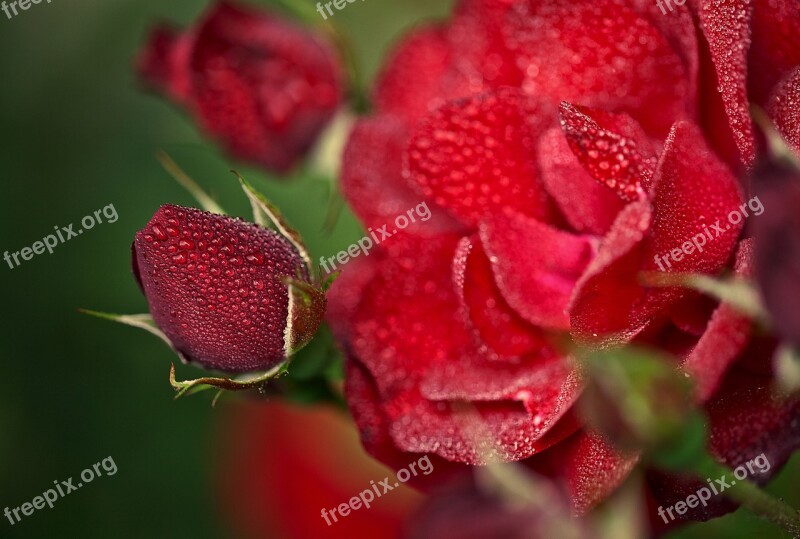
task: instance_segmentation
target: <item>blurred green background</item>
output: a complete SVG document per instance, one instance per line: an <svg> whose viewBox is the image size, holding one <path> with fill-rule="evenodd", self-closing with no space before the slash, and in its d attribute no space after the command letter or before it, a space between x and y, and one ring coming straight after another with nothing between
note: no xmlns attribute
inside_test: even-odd
<svg viewBox="0 0 800 539"><path fill-rule="evenodd" d="M0 510L30 501L58 480L65 479L111 455L120 469L114 477L104 477L12 526L2 516L0 537L218 538L231 536L216 508L213 487L215 421L219 414L204 397L175 401L166 377L173 355L160 341L141 332L77 314L78 307L125 313L145 312L146 304L129 272L130 244L135 233L162 203L194 204L191 198L167 176L154 159L156 149L165 149L231 213L247 217L249 208L229 170L233 165L283 209L290 221L301 230L315 256L334 253L361 236L357 222L345 211L331 237L322 232L329 186L318 178L302 177L291 183L279 183L258 170L230 161L198 133L183 113L137 86L131 68L132 59L153 21L160 18L187 25L207 6L205 1L56 0L34 6L10 20L0 13L0 216L0 251L16 251L108 204L114 204L120 219L114 224L104 224L12 270L2 261L0 292L4 307L0 332L3 367L0 382ZM336 13L336 20L351 36L368 82L390 43L418 19L448 13L450 0L369 0ZM713 523L715 537L763 537L769 529L744 514ZM797 465L775 484L797 505ZM684 537L708 536L708 527L682 531Z"/></svg>

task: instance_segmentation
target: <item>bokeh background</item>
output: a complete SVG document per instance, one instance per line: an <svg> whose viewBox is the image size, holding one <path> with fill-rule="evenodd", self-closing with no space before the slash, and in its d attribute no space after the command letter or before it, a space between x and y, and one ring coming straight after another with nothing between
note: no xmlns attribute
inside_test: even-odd
<svg viewBox="0 0 800 539"><path fill-rule="evenodd" d="M167 379L172 353L158 340L137 330L79 315L77 307L124 313L145 312L146 304L130 274L130 244L135 233L163 202L192 205L193 201L158 165L153 152L163 148L233 214L248 217L249 207L229 169L234 166L277 204L304 235L315 257L333 254L363 235L355 219L345 209L332 233L322 232L331 184L324 178L299 172L291 182L280 182L259 170L230 161L199 133L185 115L137 85L130 64L147 31L158 18L189 25L208 4L200 0L54 0L34 6L10 20L0 13L0 251L16 251L108 204L116 206L118 222L102 225L14 269L0 265L0 296L3 306L0 328L0 508L16 507L110 455L120 469L115 476L101 478L14 525L0 518L0 537L163 538L392 536L398 529L397 518L420 500L413 492L394 493L377 508L355 512L339 528L321 529L320 507L333 507L390 472L364 456L345 414L332 410L289 409L227 397L212 409L208 395L174 401ZM349 5L334 20L350 35L368 85L389 45L413 24L449 12L451 0L369 0ZM688 527L673 537L778 537L773 529L740 512L705 527ZM798 507L800 470L797 458L770 487ZM184 379L196 373L185 367L179 373Z"/></svg>

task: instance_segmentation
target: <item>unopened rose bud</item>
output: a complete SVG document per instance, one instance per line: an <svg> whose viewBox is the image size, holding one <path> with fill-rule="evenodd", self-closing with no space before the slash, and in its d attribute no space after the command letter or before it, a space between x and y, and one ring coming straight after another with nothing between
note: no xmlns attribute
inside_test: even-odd
<svg viewBox="0 0 800 539"><path fill-rule="evenodd" d="M313 286L309 270L294 246L279 233L237 219L174 205L163 205L144 228L137 233L133 246L133 271L148 301L153 319L179 353L187 360L207 368L233 373L263 371L278 365L311 339L319 326L325 309L325 295Z"/></svg>

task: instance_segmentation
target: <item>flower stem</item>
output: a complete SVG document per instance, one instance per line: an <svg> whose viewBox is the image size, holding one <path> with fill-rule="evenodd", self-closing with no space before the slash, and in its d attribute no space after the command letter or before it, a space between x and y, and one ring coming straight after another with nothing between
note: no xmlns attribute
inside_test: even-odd
<svg viewBox="0 0 800 539"><path fill-rule="evenodd" d="M747 509L754 514L790 532L795 536L800 535L800 512L779 499L764 491L751 481L735 479L735 484L726 489L721 493ZM702 477L713 478L734 477L733 471L726 466L719 463L710 456L695 465L694 471Z"/></svg>

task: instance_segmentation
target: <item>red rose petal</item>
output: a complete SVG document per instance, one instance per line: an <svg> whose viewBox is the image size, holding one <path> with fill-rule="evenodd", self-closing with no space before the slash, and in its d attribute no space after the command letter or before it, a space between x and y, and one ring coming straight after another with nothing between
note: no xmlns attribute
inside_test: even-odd
<svg viewBox="0 0 800 539"><path fill-rule="evenodd" d="M474 332L478 343L484 346L490 355L503 357L516 357L533 350L542 348L545 344L539 330L525 321L506 303L496 285L490 264L477 237L463 238L459 244L453 263L454 285L460 301L465 322Z"/></svg>
<svg viewBox="0 0 800 539"><path fill-rule="evenodd" d="M696 26L691 11L679 6L665 15L654 0L631 0L627 4L647 18L652 25L659 29L671 46L673 51L680 57L688 77L690 93L687 97L686 102L687 110L692 112L691 118L696 117L698 80L699 72L699 47Z"/></svg>
<svg viewBox="0 0 800 539"><path fill-rule="evenodd" d="M769 100L768 107L768 113L775 123L776 127L790 145L794 147L796 151L800 154L800 66L787 76L774 90Z"/></svg>
<svg viewBox="0 0 800 539"><path fill-rule="evenodd" d="M553 409L553 400L545 400L540 418L531 415L526 406L518 401L475 402L467 405L443 401L435 402L425 399L413 388L386 402L385 409L388 417L392 420L391 435L398 447L405 451L424 453L434 453L448 460L471 465L482 465L487 463L492 451L496 451L495 455L505 461L516 461L524 459L556 443L571 432L570 428L556 429L552 438L549 428L562 411Z"/></svg>
<svg viewBox="0 0 800 539"><path fill-rule="evenodd" d="M543 135L538 146L539 160L543 184L556 202L561 212L572 227L578 232L601 235L607 232L624 203L614 192L591 177L575 156L567 143L565 136L560 128L553 128Z"/></svg>
<svg viewBox="0 0 800 539"><path fill-rule="evenodd" d="M747 56L751 34L750 26L752 13L749 0L697 0L697 9L701 28L706 41L716 77L716 82L709 81L707 92L719 94L723 105L731 135L739 153L739 159L748 168L753 162L755 155L754 141L748 105L747 86ZM708 120L713 124L715 119Z"/></svg>
<svg viewBox="0 0 800 539"><path fill-rule="evenodd" d="M643 143L641 151L636 139L620 132L615 128L627 126L620 125L622 121L607 114L601 117L608 123L614 123L610 126L600 125L591 116L593 111L564 102L560 106L561 124L569 145L575 155L593 178L616 193L623 200L629 202L642 198L650 183L656 164L655 156Z"/></svg>
<svg viewBox="0 0 800 539"><path fill-rule="evenodd" d="M571 307L572 330L583 337L604 335L613 340L627 340L643 328L655 315L684 295L681 289L644 289L638 283L640 271L656 271L659 264L663 271L697 273L715 273L724 265L732 253L742 227L741 223L733 224L728 221L729 212L738 208L742 198L739 185L727 169L708 148L699 130L690 123L679 122L668 137L654 180L651 210L646 203L632 203L622 212L604 241L596 258L579 283ZM707 241L702 251L681 251L683 245L697 235L702 236L714 224L722 228L722 233L712 232L713 239ZM676 250L681 259L663 258Z"/></svg>
<svg viewBox="0 0 800 539"><path fill-rule="evenodd" d="M587 431L580 431L554 448L526 461L531 468L545 476L564 482L571 499L574 510L577 514L584 514L595 505L606 498L623 483L638 461L638 455L623 455L613 448L607 440L598 434Z"/></svg>
<svg viewBox="0 0 800 539"><path fill-rule="evenodd" d="M346 373L345 380L345 394L354 420L360 432L361 441L366 451L394 469L400 470L421 456L417 453L408 453L398 449L389 435L389 421L381 407L375 383L368 371L356 359L348 359L345 364ZM469 477L470 471L466 466L445 460L431 453L428 457L436 474L412 476L411 485L426 491L460 476Z"/></svg>
<svg viewBox="0 0 800 539"><path fill-rule="evenodd" d="M645 327L651 320L651 314L664 305L662 301L654 301L646 296L644 289L637 283L637 274L646 261L644 240L652 222L652 210L646 201L630 203L620 213L602 243L596 257L576 285L569 309L572 333L580 338L595 338L599 336L621 342L629 340Z"/></svg>
<svg viewBox="0 0 800 539"><path fill-rule="evenodd" d="M497 285L509 305L529 322L546 327L564 329L569 328L569 319L566 310L576 282L594 254L593 244L587 236L576 236L556 229L520 214L497 214L486 219L480 228L480 235L483 246L491 262Z"/></svg>
<svg viewBox="0 0 800 539"><path fill-rule="evenodd" d="M698 128L687 122L677 123L667 140L654 182L655 186L651 198L655 210L652 228L652 242L649 255L665 255L678 248L698 234L702 234L718 221L723 231L710 230L713 238L707 242L702 253L696 251L679 261L670 261L672 271L687 272L713 273L719 270L732 254L743 226L742 222L732 223L729 219L729 213L738 209L742 201L742 193L738 181L709 148ZM649 261L647 269L655 269L655 261Z"/></svg>
<svg viewBox="0 0 800 539"><path fill-rule="evenodd" d="M565 3L558 0L530 0L517 3L504 29L507 45L518 57L517 61L525 76L521 87L526 93L558 103L564 100L598 108L627 112L641 123L648 132L663 136L675 121L686 116L694 108L688 103L691 96L690 78L681 60L663 34L643 16L614 0L582 0Z"/></svg>
<svg viewBox="0 0 800 539"><path fill-rule="evenodd" d="M382 396L387 396L415 384L415 378L430 369L433 364L451 360L473 349L472 336L457 316L459 304L453 289L451 265L458 240L457 236L439 236L424 240L398 234L385 242L388 254L380 263L374 279L366 286L362 301L354 320L351 344L354 353L373 375Z"/></svg>
<svg viewBox="0 0 800 539"><path fill-rule="evenodd" d="M695 398L702 403L712 396L716 390L728 368L743 350L748 340L751 324L748 318L729 305L723 303L712 316L706 332L700 339L683 364L683 368L692 378L695 383Z"/></svg>
<svg viewBox="0 0 800 539"><path fill-rule="evenodd" d="M359 257L351 260L344 266L326 294L328 303L326 314L326 319L338 341L345 342L349 338L351 331L351 324L365 289L376 273L381 253L377 251L368 257Z"/></svg>
<svg viewBox="0 0 800 539"><path fill-rule="evenodd" d="M752 323L749 318L727 303L722 303L713 314L703 335L688 356L682 366L683 370L691 376L695 384L695 395L698 401L703 402L709 399L717 389L731 364L738 358L749 341ZM746 240L741 243L737 258L736 270L739 275L746 278L752 278L752 240Z"/></svg>
<svg viewBox="0 0 800 539"><path fill-rule="evenodd" d="M388 58L376 82L374 96L375 106L380 113L396 115L413 124L449 99L468 95L469 91L466 79L459 76L450 69L453 59L446 29L440 26L431 26L416 30L402 40L400 45Z"/></svg>
<svg viewBox="0 0 800 539"><path fill-rule="evenodd" d="M496 89L505 86L519 88L522 80L522 74L514 56L508 49L503 38L503 31L509 11L513 8L513 2L504 0L460 0L455 7L449 30L449 36L455 56L452 68L462 74L469 81L471 94L483 93L492 88Z"/></svg>
<svg viewBox="0 0 800 539"><path fill-rule="evenodd" d="M451 400L493 401L498 400L513 400L525 403L543 401L548 402L553 410L563 414L580 391L580 380L572 360L550 350L544 353L523 357L516 363L492 361L477 354L460 356L432 367L421 384L422 394L427 398L438 401Z"/></svg>
<svg viewBox="0 0 800 539"><path fill-rule="evenodd" d="M389 223L389 231L395 218L424 201L422 196L412 190L402 177L402 155L408 139L408 133L404 123L398 118L391 116L378 116L373 118L359 120L351 134L343 155L341 186L344 195L365 226L377 229ZM426 222L419 221L406 229L406 233L426 236L459 229L460 224L432 202L428 202L432 217Z"/></svg>
<svg viewBox="0 0 800 539"><path fill-rule="evenodd" d="M543 127L552 117L547 108L513 90L508 89L493 94L450 103L429 116L412 137L407 153L404 175L428 197L447 209L466 224L474 226L485 216L509 208L546 220L552 217L553 207L540 183L535 157L535 143Z"/></svg>

